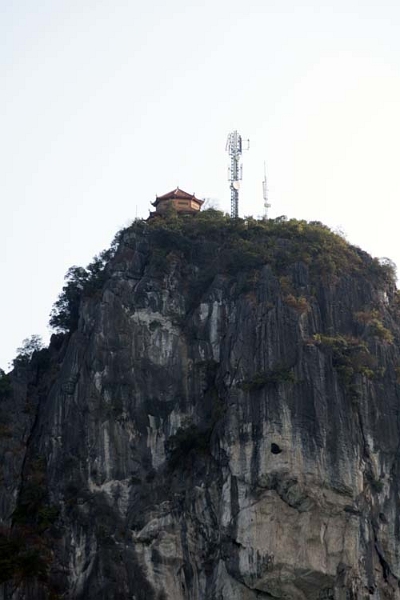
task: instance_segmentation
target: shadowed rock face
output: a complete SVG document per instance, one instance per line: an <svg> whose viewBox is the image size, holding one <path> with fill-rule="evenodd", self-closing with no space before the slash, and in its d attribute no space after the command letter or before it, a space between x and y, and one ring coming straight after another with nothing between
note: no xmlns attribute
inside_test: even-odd
<svg viewBox="0 0 400 600"><path fill-rule="evenodd" d="M162 275L153 268L148 237L129 229L108 269L109 277L101 293L81 305L79 328L57 348L51 347L51 364L40 374L34 362L26 372L13 374L14 397L2 403L9 416L11 434L1 438L3 481L0 509L4 527L25 528L30 542L46 563L47 577L7 581L1 588L0 599L68 598L73 599L197 600L316 599L356 600L400 598L399 465L399 386L397 382L400 361L393 289L362 275L345 274L311 287L307 265L294 262L284 281L267 265L259 269L250 286L243 290L241 275L218 274L194 297L192 283L199 271L177 254L171 256ZM354 316L371 310L394 335L394 342L369 319ZM29 501L33 483L43 491L38 501ZM296 296L285 292L288 276Z"/></svg>

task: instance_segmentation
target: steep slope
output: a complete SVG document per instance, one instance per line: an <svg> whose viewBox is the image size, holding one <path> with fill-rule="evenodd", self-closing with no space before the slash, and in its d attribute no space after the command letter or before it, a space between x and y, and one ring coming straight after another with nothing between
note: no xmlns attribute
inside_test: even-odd
<svg viewBox="0 0 400 600"><path fill-rule="evenodd" d="M187 220L174 218L136 223L122 233L119 246L103 272L82 288L74 331L53 337L50 349L34 355L30 364L11 373L12 393L4 395L1 406L9 421L1 439L3 488L0 507L3 525L0 540L1 599L46 598L165 600L337 599L342 600L400 598L399 516L399 380L400 372L398 301L390 266L380 264L319 224L290 221L231 221L212 211ZM73 304L61 305L68 312Z"/></svg>

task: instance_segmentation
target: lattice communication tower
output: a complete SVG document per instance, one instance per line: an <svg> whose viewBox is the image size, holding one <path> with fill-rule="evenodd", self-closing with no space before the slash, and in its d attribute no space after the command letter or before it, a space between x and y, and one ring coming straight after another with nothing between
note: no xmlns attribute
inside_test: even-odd
<svg viewBox="0 0 400 600"><path fill-rule="evenodd" d="M230 181L231 199L231 218L238 218L239 212L239 196L240 182L242 179L242 167L240 160L243 151L242 138L236 130L227 135L226 149L230 156L230 163L228 180ZM249 140L246 140L247 144L247 149L249 149Z"/></svg>

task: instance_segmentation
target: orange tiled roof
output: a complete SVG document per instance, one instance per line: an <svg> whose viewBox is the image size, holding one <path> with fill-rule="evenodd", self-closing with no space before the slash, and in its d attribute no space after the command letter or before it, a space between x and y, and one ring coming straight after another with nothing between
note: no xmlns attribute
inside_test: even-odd
<svg viewBox="0 0 400 600"><path fill-rule="evenodd" d="M190 194L184 191L177 187L176 189L161 196L157 196L155 202L152 203L153 206L157 206L160 201L171 200L176 199L193 200L201 205L202 205L204 201L196 198L194 194Z"/></svg>

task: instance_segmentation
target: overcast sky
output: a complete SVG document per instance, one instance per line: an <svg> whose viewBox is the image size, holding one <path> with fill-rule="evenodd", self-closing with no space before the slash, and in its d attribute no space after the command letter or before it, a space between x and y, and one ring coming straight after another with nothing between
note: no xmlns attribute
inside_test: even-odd
<svg viewBox="0 0 400 600"><path fill-rule="evenodd" d="M349 241L380 257L388 256L400 265L398 234L400 115L400 9L398 3L348 0L298 2L294 0L232 2L204 0L194 4L180 0L139 3L134 0L2 0L0 18L0 34L2 39L0 112L1 194L0 247L2 266L0 305L0 366L6 369L22 339L35 333L48 337L48 314L61 289L66 270L73 264L86 265L96 253L107 247L116 232L137 216L147 217L151 200L179 185L184 190L217 200L220 208L229 212L228 159L225 149L226 135L235 128L252 143L249 151L243 154L243 181L240 200L240 215L262 215L263 160L267 163L271 218L281 215L320 221L345 231Z"/></svg>

